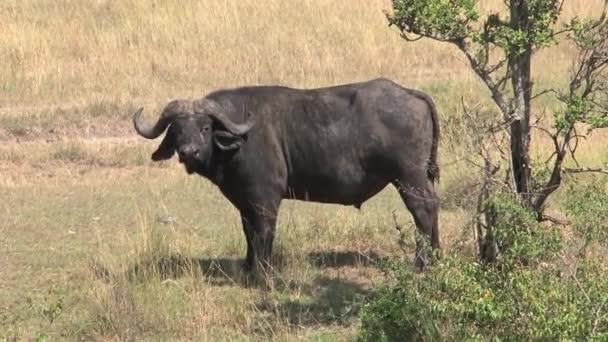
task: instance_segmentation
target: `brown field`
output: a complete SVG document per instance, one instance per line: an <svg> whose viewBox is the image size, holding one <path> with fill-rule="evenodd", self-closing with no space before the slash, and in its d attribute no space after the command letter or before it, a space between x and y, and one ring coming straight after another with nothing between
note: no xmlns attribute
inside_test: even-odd
<svg viewBox="0 0 608 342"><path fill-rule="evenodd" d="M403 225L413 241L413 222L392 187L366 203L360 211L347 207L288 201L281 206L275 251L280 267L274 289L267 292L244 286L237 269L246 248L237 212L208 181L187 174L173 161L155 164L148 158L156 143L138 138L131 127L131 112L142 105L149 120L171 99L197 97L217 88L256 84L279 84L297 87L317 87L384 76L430 93L437 103L443 124L440 151L442 181L438 188L443 201L440 221L443 246L471 237L467 225L472 194L468 185L474 182L470 166L460 160L468 153L457 141L463 133L461 95L473 106L491 111L486 92L457 50L448 45L423 40L406 44L395 30L388 28L382 11L390 6L386 0L325 1L233 0L211 1L3 0L0 5L0 238L0 339L30 340L43 335L53 340L288 340L334 341L351 340L357 327L356 305L383 277L367 260L372 257L401 254L395 224ZM533 67L538 86L563 86L572 62L572 47L563 45L540 52ZM580 163L599 167L608 163L608 134L597 131L579 147ZM564 17L592 15L600 8L601 0L572 0L566 2ZM549 96L540 100L535 113L548 113L559 108ZM497 8L503 1L482 1L485 8ZM535 156L547 155L547 147L535 146Z"/></svg>

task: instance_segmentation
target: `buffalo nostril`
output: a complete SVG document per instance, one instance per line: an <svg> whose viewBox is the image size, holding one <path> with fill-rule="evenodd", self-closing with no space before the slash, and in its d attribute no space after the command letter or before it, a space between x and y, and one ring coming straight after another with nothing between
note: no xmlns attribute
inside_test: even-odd
<svg viewBox="0 0 608 342"><path fill-rule="evenodd" d="M198 148L197 148L193 146L187 146L180 148L178 152L182 157L190 157L195 155L199 152Z"/></svg>

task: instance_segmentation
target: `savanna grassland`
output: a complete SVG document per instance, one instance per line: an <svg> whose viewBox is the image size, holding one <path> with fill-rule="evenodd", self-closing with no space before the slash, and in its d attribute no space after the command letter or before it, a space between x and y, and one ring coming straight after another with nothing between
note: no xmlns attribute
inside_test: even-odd
<svg viewBox="0 0 608 342"><path fill-rule="evenodd" d="M383 13L391 4L384 0L325 1L233 0L210 1L4 0L0 4L0 294L0 338L22 340L47 336L52 340L297 340L336 341L353 339L357 323L357 304L383 277L368 260L401 254L396 226L403 226L412 252L414 225L397 194L391 187L363 205L361 212L351 207L287 201L281 207L275 247L278 275L270 292L244 286L238 270L246 248L237 212L208 181L186 174L175 160L154 164L149 157L156 143L138 138L131 126L131 112L144 105L146 118L151 120L170 99L198 97L213 89L254 84L279 84L297 87L316 87L383 77L429 92L437 102L442 128L440 151L442 212L439 219L443 246L472 238L467 226L475 196L476 173L463 159L467 154L461 97L478 110L493 111L486 92L458 52L450 46L423 40L407 45L387 23ZM532 69L538 86L563 86L572 63L572 50L566 44L540 52ZM608 134L597 131L579 146L578 162L600 167L608 162ZM594 15L602 1L567 0L563 17ZM558 103L547 96L533 110L549 120ZM533 154L540 160L547 157L552 146L536 145ZM503 1L481 1L484 8L497 8ZM549 204L552 211L559 213L560 194Z"/></svg>

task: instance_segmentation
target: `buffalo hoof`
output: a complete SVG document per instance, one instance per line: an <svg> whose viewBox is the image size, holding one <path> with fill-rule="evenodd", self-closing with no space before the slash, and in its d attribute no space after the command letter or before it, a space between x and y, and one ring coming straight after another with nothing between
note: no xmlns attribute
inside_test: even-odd
<svg viewBox="0 0 608 342"><path fill-rule="evenodd" d="M267 267L264 267L260 264L256 265L245 261L241 265L241 279L246 287L268 289L272 288L272 281L271 272L269 272Z"/></svg>
<svg viewBox="0 0 608 342"><path fill-rule="evenodd" d="M426 264L422 257L418 256L415 259L413 264L414 272L419 273L421 273L427 265Z"/></svg>
<svg viewBox="0 0 608 342"><path fill-rule="evenodd" d="M247 273L248 274L252 272L253 268L252 264L249 262L246 261L241 264L241 269L243 273Z"/></svg>
<svg viewBox="0 0 608 342"><path fill-rule="evenodd" d="M242 273L240 278L243 285L248 288L257 289L267 291L271 291L274 287L274 279L266 273L258 270L252 270L246 273Z"/></svg>

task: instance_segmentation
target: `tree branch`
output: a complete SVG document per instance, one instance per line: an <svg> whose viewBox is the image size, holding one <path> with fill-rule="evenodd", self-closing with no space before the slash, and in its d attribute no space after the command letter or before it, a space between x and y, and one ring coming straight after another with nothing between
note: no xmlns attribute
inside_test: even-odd
<svg viewBox="0 0 608 342"><path fill-rule="evenodd" d="M504 59L487 69L486 68L486 72L489 74L491 74L493 73L499 69L504 66L507 61L507 59Z"/></svg>
<svg viewBox="0 0 608 342"><path fill-rule="evenodd" d="M403 32L401 35L402 38L409 42L414 42L419 40L425 37L424 35L417 35L419 36L415 38L411 38L406 34L408 33Z"/></svg>
<svg viewBox="0 0 608 342"><path fill-rule="evenodd" d="M571 158L573 159L577 166L578 168L579 164L576 158L575 153L578 148L579 144L579 139L581 136L577 133L576 126L572 126L571 130L572 130L573 133L568 141L565 141L564 144L568 149L570 153ZM570 142L573 138L574 142L574 146L571 146Z"/></svg>
<svg viewBox="0 0 608 342"><path fill-rule="evenodd" d="M550 178L544 186L539 191L531 206L539 216L542 215L542 208L550 195L555 191L556 191L561 184L562 177L561 176L563 163L567 152L566 149L572 137L574 126L570 126L561 145L558 142L558 138L557 134L551 134L554 143L555 151L554 150L555 159Z"/></svg>
<svg viewBox="0 0 608 342"><path fill-rule="evenodd" d="M548 221L559 225L564 226L568 225L570 223L567 221L561 220L559 219L546 214L542 214L541 213L539 222L541 222Z"/></svg>
<svg viewBox="0 0 608 342"><path fill-rule="evenodd" d="M595 334L596 331L599 323L602 317L601 312L607 301L605 299L600 306L597 309L595 313L595 319L592 325L592 334Z"/></svg>
<svg viewBox="0 0 608 342"><path fill-rule="evenodd" d="M531 125L531 128L535 128L545 133L551 138L554 145L555 150L547 162L556 154L559 153L560 149L557 135L551 132L545 128L537 125Z"/></svg>
<svg viewBox="0 0 608 342"><path fill-rule="evenodd" d="M458 47L466 56L472 68L475 72L482 80L486 85L491 92L493 99L505 116L506 120L510 120L512 114L509 106L503 95L499 90L497 85L491 77L487 70L483 68L474 56L470 52L464 39L454 42Z"/></svg>
<svg viewBox="0 0 608 342"><path fill-rule="evenodd" d="M563 171L569 173L574 173L572 174L579 173L597 173L608 174L608 169L604 168L598 168L584 167L580 167L578 168L564 168Z"/></svg>
<svg viewBox="0 0 608 342"><path fill-rule="evenodd" d="M495 82L497 90L498 89L502 89L503 91L507 81L508 81L511 79L512 75L511 71L507 71L504 76L499 79Z"/></svg>
<svg viewBox="0 0 608 342"><path fill-rule="evenodd" d="M553 93L558 94L557 90L553 89L546 89L542 91L530 97L532 98L529 99L533 100L545 94L549 93Z"/></svg>

